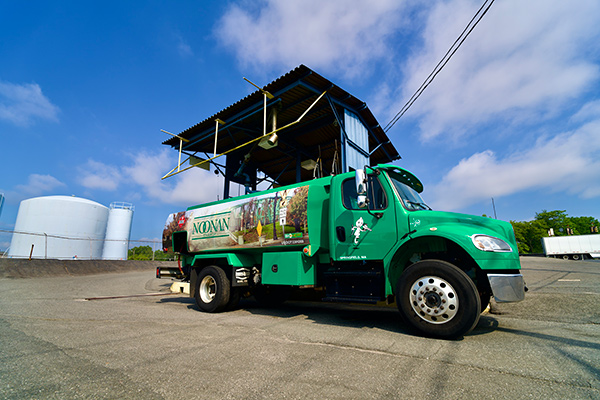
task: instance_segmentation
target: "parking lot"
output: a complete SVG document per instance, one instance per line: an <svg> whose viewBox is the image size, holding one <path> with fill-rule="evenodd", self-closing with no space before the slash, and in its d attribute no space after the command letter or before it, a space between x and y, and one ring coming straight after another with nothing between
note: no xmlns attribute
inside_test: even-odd
<svg viewBox="0 0 600 400"><path fill-rule="evenodd" d="M483 315L474 331L460 340L448 341L418 337L400 320L396 308L291 301L276 309L262 309L251 299L243 300L237 310L219 314L199 313L192 299L168 291L170 280L154 278L154 270L109 273L97 275L0 279L0 399L186 399L208 398L229 399L382 399L425 398L458 399L600 399L600 262L567 261L541 258L522 258L523 271L529 290L523 303L492 304L492 309Z"/></svg>

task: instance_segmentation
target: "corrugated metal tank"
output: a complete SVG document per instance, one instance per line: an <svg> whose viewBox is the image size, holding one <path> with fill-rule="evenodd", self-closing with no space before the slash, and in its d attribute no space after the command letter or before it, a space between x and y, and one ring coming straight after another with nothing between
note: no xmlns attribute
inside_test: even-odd
<svg viewBox="0 0 600 400"><path fill-rule="evenodd" d="M106 239L102 255L102 259L109 260L126 260L127 256L131 227L134 209L133 205L129 203L119 202L111 203L108 217L108 221L106 229Z"/></svg>
<svg viewBox="0 0 600 400"><path fill-rule="evenodd" d="M21 202L19 209L9 252L8 257L29 257L31 252L32 258L77 259L97 259L101 258L109 211L108 208L96 202L81 198L65 196L49 196L28 199ZM25 233L36 233L34 235Z"/></svg>

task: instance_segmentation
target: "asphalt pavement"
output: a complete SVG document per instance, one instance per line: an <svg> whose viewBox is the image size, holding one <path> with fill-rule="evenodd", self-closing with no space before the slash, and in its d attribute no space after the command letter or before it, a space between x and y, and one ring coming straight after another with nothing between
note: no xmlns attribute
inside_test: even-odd
<svg viewBox="0 0 600 400"><path fill-rule="evenodd" d="M169 292L170 279L155 279L153 269L80 276L39 277L24 279L0 279L0 399L392 399L425 398L454 399L600 399L600 262L567 261L541 258L522 258L523 271L529 290L522 303L495 304L483 315L474 331L460 340L438 340L417 336L401 321L395 308L291 301L276 309L264 309L250 299L244 300L237 310L218 314L200 313L191 298Z"/></svg>

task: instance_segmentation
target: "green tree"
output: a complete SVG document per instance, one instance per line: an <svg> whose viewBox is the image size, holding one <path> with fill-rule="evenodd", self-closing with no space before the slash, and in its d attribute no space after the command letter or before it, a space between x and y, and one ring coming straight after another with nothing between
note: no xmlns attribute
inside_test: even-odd
<svg viewBox="0 0 600 400"><path fill-rule="evenodd" d="M588 216L574 217L570 217L566 214L566 210L560 210L548 211L544 210L541 212L536 214L535 220L540 221L548 231L551 227L554 231L554 235L559 236L564 236L568 235L567 228L571 228L574 235L590 234L590 226L598 226L599 222L596 218Z"/></svg>
<svg viewBox="0 0 600 400"><path fill-rule="evenodd" d="M526 254L531 253L531 247L528 242L526 233L528 226L529 222L510 221L513 227L514 232L516 241L517 241L518 251L521 254Z"/></svg>
<svg viewBox="0 0 600 400"><path fill-rule="evenodd" d="M535 220L540 222L546 229L546 230L553 229L556 236L562 236L567 235L566 229L568 226L568 218L565 210L557 210L551 211L542 210L542 212L535 214ZM564 230L561 232L560 230Z"/></svg>
<svg viewBox="0 0 600 400"><path fill-rule="evenodd" d="M173 251L166 252L166 253L161 250L156 250L154 253L154 260L157 261L169 261L176 260L176 256Z"/></svg>
<svg viewBox="0 0 600 400"><path fill-rule="evenodd" d="M600 225L597 219L593 217L569 217L565 210L555 210L551 211L543 210L542 212L536 213L534 221L511 221L517 242L520 254L538 253L542 253L541 238L549 236L548 231L552 228L556 236L563 236L567 235L567 228L573 229L573 234L590 234L590 227Z"/></svg>
<svg viewBox="0 0 600 400"><path fill-rule="evenodd" d="M152 260L152 248L149 246L139 246L129 249L128 254L128 259L131 260Z"/></svg>
<svg viewBox="0 0 600 400"><path fill-rule="evenodd" d="M574 229L574 234L584 235L585 234L590 234L592 233L590 229L593 226L599 227L600 225L599 221L596 218L588 216L582 216L580 217L570 217L569 220L570 227Z"/></svg>
<svg viewBox="0 0 600 400"><path fill-rule="evenodd" d="M519 222L515 221L511 221L517 242L519 253L523 254L542 253L543 251L541 244L541 238L548 236L546 227L542 221L533 220L535 221L523 221Z"/></svg>

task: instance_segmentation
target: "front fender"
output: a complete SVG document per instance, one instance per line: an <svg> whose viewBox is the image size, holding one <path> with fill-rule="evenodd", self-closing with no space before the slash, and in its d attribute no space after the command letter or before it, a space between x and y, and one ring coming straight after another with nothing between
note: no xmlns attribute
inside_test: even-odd
<svg viewBox="0 0 600 400"><path fill-rule="evenodd" d="M455 244L465 251L475 262L483 270L509 270L520 269L520 265L517 247L511 241L499 232L483 226L474 225L442 224L420 226L410 235L411 239L442 238ZM508 252L499 252L483 251L479 249L473 244L472 237L477 234L482 234L497 237L505 241L511 245L512 251Z"/></svg>

